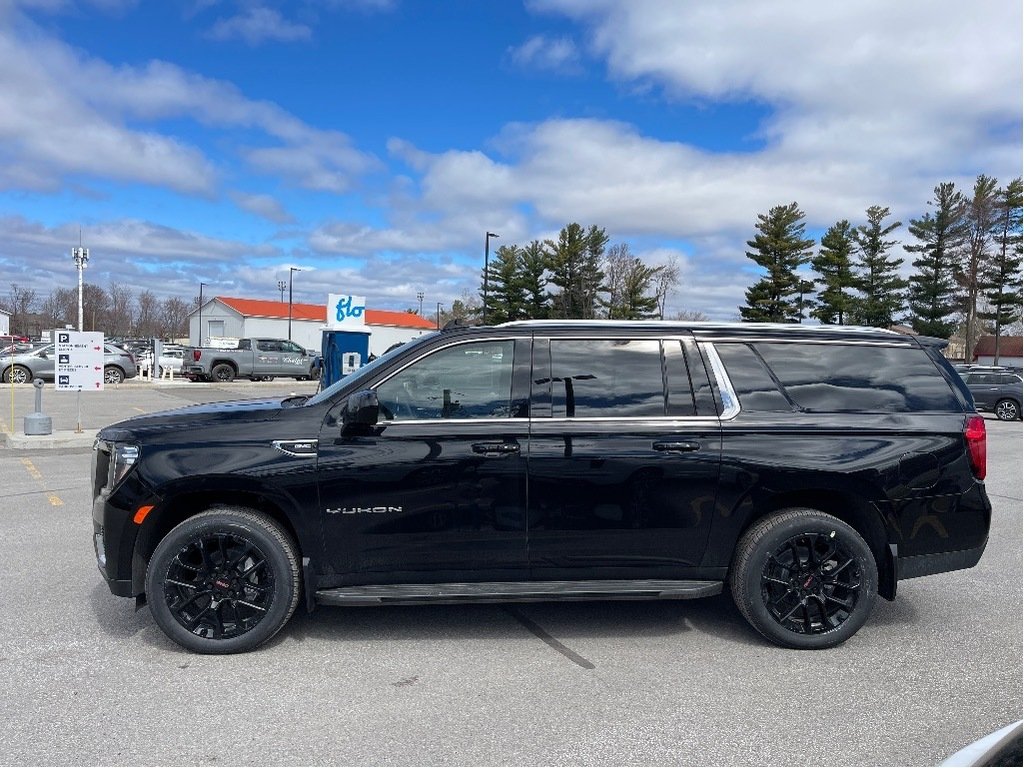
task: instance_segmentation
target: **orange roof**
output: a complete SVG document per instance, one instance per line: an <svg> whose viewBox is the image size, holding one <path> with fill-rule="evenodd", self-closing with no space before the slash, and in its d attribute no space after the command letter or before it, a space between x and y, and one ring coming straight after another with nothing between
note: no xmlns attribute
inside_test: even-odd
<svg viewBox="0 0 1024 768"><path fill-rule="evenodd" d="M245 317L259 317L288 319L288 303L280 301L248 299L217 296L216 299ZM413 313L398 311L388 311L367 309L365 313L365 321L367 325L393 326L411 328L435 329L435 323ZM326 305L305 304L292 302L291 319L326 323Z"/></svg>

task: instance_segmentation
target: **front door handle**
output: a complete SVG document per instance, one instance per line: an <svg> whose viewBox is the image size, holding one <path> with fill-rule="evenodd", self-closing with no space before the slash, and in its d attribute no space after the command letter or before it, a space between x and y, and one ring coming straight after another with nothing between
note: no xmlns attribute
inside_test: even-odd
<svg viewBox="0 0 1024 768"><path fill-rule="evenodd" d="M487 455L488 454L496 454L500 455L518 453L520 452L520 447L518 443L498 442L490 442L486 443L476 443L472 444L472 449L474 453Z"/></svg>
<svg viewBox="0 0 1024 768"><path fill-rule="evenodd" d="M682 453L698 451L700 448L700 443L689 441L658 441L653 443L653 448L658 451L667 452L675 452Z"/></svg>

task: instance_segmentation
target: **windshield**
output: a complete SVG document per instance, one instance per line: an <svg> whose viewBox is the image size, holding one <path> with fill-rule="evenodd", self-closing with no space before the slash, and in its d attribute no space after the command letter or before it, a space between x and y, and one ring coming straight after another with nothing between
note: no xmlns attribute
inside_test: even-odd
<svg viewBox="0 0 1024 768"><path fill-rule="evenodd" d="M415 339L395 347L353 373L342 378L307 401L306 405L314 405L332 399L337 393L341 389L360 379L372 377L374 371L385 365L397 355L434 337L436 332L426 334Z"/></svg>

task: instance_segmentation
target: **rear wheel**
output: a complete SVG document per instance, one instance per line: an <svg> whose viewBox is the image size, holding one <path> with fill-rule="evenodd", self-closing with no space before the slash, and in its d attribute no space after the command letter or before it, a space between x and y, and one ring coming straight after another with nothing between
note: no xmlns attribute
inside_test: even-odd
<svg viewBox="0 0 1024 768"><path fill-rule="evenodd" d="M764 636L779 645L800 649L822 649L840 644L857 632L870 615L878 585L877 566L870 548L855 529L835 517L813 509L791 509L778 512L756 522L743 536L738 544L730 576L730 585L734 600L744 617Z"/></svg>
<svg viewBox="0 0 1024 768"><path fill-rule="evenodd" d="M18 365L10 366L5 372L4 379L7 383L27 383L31 381L31 371L26 367Z"/></svg>
<svg viewBox="0 0 1024 768"><path fill-rule="evenodd" d="M235 372L231 365L224 363L216 364L211 371L212 380L220 382L231 382L235 376Z"/></svg>
<svg viewBox="0 0 1024 768"><path fill-rule="evenodd" d="M118 384L124 381L125 376L123 371L115 366L108 366L104 368L104 383L109 384Z"/></svg>
<svg viewBox="0 0 1024 768"><path fill-rule="evenodd" d="M996 416L1001 420L1008 421L1016 420L1021 418L1021 409L1019 404L1012 399L1007 398L999 401L994 408Z"/></svg>
<svg viewBox="0 0 1024 768"><path fill-rule="evenodd" d="M297 548L289 535L272 520L245 508L221 506L199 514L182 522L159 543L149 563L146 580L147 596L155 621L172 640L191 651L216 654L242 652L254 649L274 636L290 618L296 607L300 593L300 570Z"/></svg>

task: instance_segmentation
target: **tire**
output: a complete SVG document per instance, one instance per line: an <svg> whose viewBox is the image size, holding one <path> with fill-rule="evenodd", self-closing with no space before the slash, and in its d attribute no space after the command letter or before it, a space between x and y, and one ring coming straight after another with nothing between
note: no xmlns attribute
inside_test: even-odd
<svg viewBox="0 0 1024 768"><path fill-rule="evenodd" d="M123 382L125 378L124 372L119 368L115 366L108 366L104 368L104 384L118 384Z"/></svg>
<svg viewBox="0 0 1024 768"><path fill-rule="evenodd" d="M994 411L998 419L1005 421L1012 421L1021 419L1021 407L1014 399L1006 398L997 402L995 406Z"/></svg>
<svg viewBox="0 0 1024 768"><path fill-rule="evenodd" d="M30 383L32 379L31 371L25 366L15 365L8 368L4 373L4 381L8 383Z"/></svg>
<svg viewBox="0 0 1024 768"><path fill-rule="evenodd" d="M744 534L738 543L729 577L733 599L745 619L766 638L781 646L808 650L829 648L843 643L859 630L870 615L878 588L877 565L869 546L855 529L837 518L817 510L800 508L784 510L757 521Z"/></svg>
<svg viewBox="0 0 1024 768"><path fill-rule="evenodd" d="M301 592L298 548L288 534L274 521L246 508L218 506L182 521L158 544L149 563L146 578L147 598L155 621L169 638L186 649L199 653L220 654L245 652L256 648L277 634L295 611Z"/></svg>
<svg viewBox="0 0 1024 768"><path fill-rule="evenodd" d="M211 373L212 380L224 383L231 382L235 377L235 372L232 366L226 363L219 363L212 368Z"/></svg>

